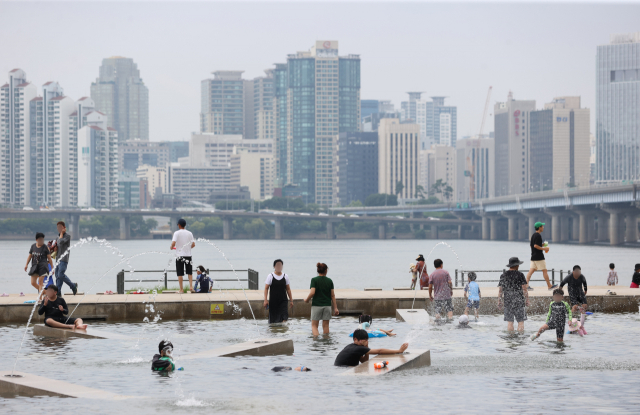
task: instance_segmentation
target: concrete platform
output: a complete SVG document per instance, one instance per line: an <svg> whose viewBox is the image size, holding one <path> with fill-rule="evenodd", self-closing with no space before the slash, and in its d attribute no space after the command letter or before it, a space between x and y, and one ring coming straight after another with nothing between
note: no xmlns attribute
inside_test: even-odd
<svg viewBox="0 0 640 415"><path fill-rule="evenodd" d="M396 309L396 320L401 322L414 323L428 323L430 320L430 316L426 310L422 309Z"/></svg>
<svg viewBox="0 0 640 415"><path fill-rule="evenodd" d="M377 376L394 371L430 366L431 362L430 357L430 350L418 349L407 349L403 354L389 355L378 355L371 357L368 361L348 370L340 375L352 375ZM375 369L373 364L388 360L389 363L387 367L382 369Z"/></svg>
<svg viewBox="0 0 640 415"><path fill-rule="evenodd" d="M256 356L292 355L294 351L293 343L291 339L282 339L267 338L263 339L259 339L206 351L188 355L177 358L178 361L203 358L220 357Z"/></svg>
<svg viewBox="0 0 640 415"><path fill-rule="evenodd" d="M76 330L55 328L40 324L36 324L33 328L33 334L36 336L41 336L61 338L70 338L72 337L98 339L119 339L117 340L129 339L129 337L117 334L106 332L93 328L90 326L85 330Z"/></svg>
<svg viewBox="0 0 640 415"><path fill-rule="evenodd" d="M8 377L12 371L0 371L0 394L5 397L12 395L27 397L49 396L54 397L81 398L107 400L117 400L130 399L135 397L119 395L113 393L87 387L73 384L66 382L47 378L22 372L13 372L20 377Z"/></svg>

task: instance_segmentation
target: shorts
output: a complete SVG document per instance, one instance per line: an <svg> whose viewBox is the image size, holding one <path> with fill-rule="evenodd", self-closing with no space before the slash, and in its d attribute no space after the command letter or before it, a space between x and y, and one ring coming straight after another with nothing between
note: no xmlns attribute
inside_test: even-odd
<svg viewBox="0 0 640 415"><path fill-rule="evenodd" d="M46 263L38 263L34 265L29 269L29 274L30 276L37 275L41 277L46 276L49 274L48 264Z"/></svg>
<svg viewBox="0 0 640 415"><path fill-rule="evenodd" d="M524 305L520 307L516 306L505 306L504 311L504 321L511 322L515 319L518 323L523 322L527 319L526 313Z"/></svg>
<svg viewBox="0 0 640 415"><path fill-rule="evenodd" d="M562 322L557 322L552 320L552 321L547 322L546 324L549 328L550 329L554 329L556 330L556 334L558 339L563 339L565 329L565 325L564 321Z"/></svg>
<svg viewBox="0 0 640 415"><path fill-rule="evenodd" d="M480 301L478 300L468 300L467 305L466 307L471 309L472 308L479 309Z"/></svg>
<svg viewBox="0 0 640 415"><path fill-rule="evenodd" d="M312 306L311 309L311 320L315 321L324 320L329 320L331 319L332 311L332 307L330 306Z"/></svg>
<svg viewBox="0 0 640 415"><path fill-rule="evenodd" d="M434 300L434 310L436 314L443 314L447 312L453 312L453 308L452 299L447 299L445 300Z"/></svg>
<svg viewBox="0 0 640 415"><path fill-rule="evenodd" d="M177 276L181 277L185 275L185 269L187 275L192 275L192 257L188 256L190 257L178 257L176 260L176 270Z"/></svg>
<svg viewBox="0 0 640 415"><path fill-rule="evenodd" d="M530 270L539 271L546 270L547 268L546 264L546 260L539 260L537 261L531 261L530 264Z"/></svg>
<svg viewBox="0 0 640 415"><path fill-rule="evenodd" d="M44 322L46 326L52 327L47 324L48 319L49 320L53 320L62 324L74 325L76 320L76 318L70 317L69 318L65 317L60 318L46 317Z"/></svg>
<svg viewBox="0 0 640 415"><path fill-rule="evenodd" d="M588 304L587 303L586 295L583 293L576 295L569 295L570 299L570 304L571 306L576 305Z"/></svg>
<svg viewBox="0 0 640 415"><path fill-rule="evenodd" d="M280 304L269 303L269 323L280 323L289 319L288 311L289 302L285 300L279 303Z"/></svg>

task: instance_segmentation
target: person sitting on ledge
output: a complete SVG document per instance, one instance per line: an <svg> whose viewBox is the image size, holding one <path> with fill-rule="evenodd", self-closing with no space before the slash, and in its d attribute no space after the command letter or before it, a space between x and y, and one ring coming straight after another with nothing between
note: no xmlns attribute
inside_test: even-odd
<svg viewBox="0 0 640 415"><path fill-rule="evenodd" d="M191 292L198 293L211 293L213 286L213 282L206 273L206 269L201 265L197 267L197 276L194 290Z"/></svg>
<svg viewBox="0 0 640 415"><path fill-rule="evenodd" d="M171 342L167 340L164 340L159 343L159 354L154 354L152 361L152 371L161 371L166 372L175 370L175 365L173 359L171 355L173 350L173 346Z"/></svg>
<svg viewBox="0 0 640 415"><path fill-rule="evenodd" d="M53 328L70 329L79 329L86 330L87 326L80 318L65 317L68 312L67 304L63 298L57 296L58 289L55 285L51 284L46 288L44 299L38 311L39 315L45 314L44 321L45 325Z"/></svg>
<svg viewBox="0 0 640 415"><path fill-rule="evenodd" d="M382 355L387 354L399 354L404 352L408 347L408 343L404 343L398 350L384 349L372 349L368 348L368 343L369 337L367 331L360 329L356 329L353 334L353 343L346 346L338 355L334 363L335 366L356 366L369 360L369 355L372 354Z"/></svg>

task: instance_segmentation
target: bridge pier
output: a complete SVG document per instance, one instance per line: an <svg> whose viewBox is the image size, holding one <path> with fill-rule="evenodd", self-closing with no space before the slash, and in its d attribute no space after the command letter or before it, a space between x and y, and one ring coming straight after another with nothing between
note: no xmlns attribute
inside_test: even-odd
<svg viewBox="0 0 640 415"><path fill-rule="evenodd" d="M231 240L232 238L232 227L233 219L228 217L223 217L223 239L226 240Z"/></svg>
<svg viewBox="0 0 640 415"><path fill-rule="evenodd" d="M610 215L604 211L599 211L597 218L597 238L598 242L609 241L609 227Z"/></svg>
<svg viewBox="0 0 640 415"><path fill-rule="evenodd" d="M68 218L68 223L69 231L71 238L71 239L76 241L80 239L79 224L79 215L70 214Z"/></svg>
<svg viewBox="0 0 640 415"><path fill-rule="evenodd" d="M279 218L275 218L274 223L275 221L275 240L279 240L283 239L283 233L284 235L283 228L283 220Z"/></svg>
<svg viewBox="0 0 640 415"><path fill-rule="evenodd" d="M509 241L513 241L517 240L517 230L518 220L521 216L517 213L501 211L501 215L507 218L508 222L507 232Z"/></svg>
<svg viewBox="0 0 640 415"><path fill-rule="evenodd" d="M633 210L628 212L625 216L626 228L626 239L625 237L627 243L636 243L638 240L638 215L637 211Z"/></svg>
<svg viewBox="0 0 640 415"><path fill-rule="evenodd" d="M490 218L487 216L482 216L482 221L481 236L483 240L489 240L490 238Z"/></svg>
<svg viewBox="0 0 640 415"><path fill-rule="evenodd" d="M518 222L518 240L522 241L524 240L528 240L529 236L527 235L528 227L528 219L525 217L521 217Z"/></svg>
<svg viewBox="0 0 640 415"><path fill-rule="evenodd" d="M331 240L336 239L335 231L334 226L334 222L330 221L327 221L326 225L327 235L327 239Z"/></svg>
<svg viewBox="0 0 640 415"><path fill-rule="evenodd" d="M177 223L180 218L181 217L175 216L171 216L169 219L169 225L171 233L173 233L178 230Z"/></svg>
<svg viewBox="0 0 640 415"><path fill-rule="evenodd" d="M120 239L122 240L126 240L130 239L130 216L121 216L120 219Z"/></svg>
<svg viewBox="0 0 640 415"><path fill-rule="evenodd" d="M438 225L434 224L432 224L430 225L431 235L431 239L438 239L439 237L439 229Z"/></svg>
<svg viewBox="0 0 640 415"><path fill-rule="evenodd" d="M387 224L385 223L381 223L378 228L379 232L378 233L378 239L386 239L387 237Z"/></svg>

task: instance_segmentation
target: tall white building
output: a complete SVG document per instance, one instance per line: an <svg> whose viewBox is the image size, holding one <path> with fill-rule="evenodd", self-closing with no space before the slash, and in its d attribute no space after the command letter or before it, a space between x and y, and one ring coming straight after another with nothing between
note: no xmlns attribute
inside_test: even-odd
<svg viewBox="0 0 640 415"><path fill-rule="evenodd" d="M414 198L418 183L419 161L419 128L417 124L401 124L398 119L381 119L378 129L378 193L397 194L399 198ZM397 192L397 182L401 182L403 187L402 191Z"/></svg>
<svg viewBox="0 0 640 415"><path fill-rule="evenodd" d="M434 145L428 150L422 150L420 153L420 160L421 164L420 169L421 174L420 181L424 191L445 201L453 200L456 194L456 149L450 146L440 145ZM442 184L439 189L443 191L446 186L450 186L452 189L450 197L445 196L444 192L437 192L434 186L439 180Z"/></svg>
<svg viewBox="0 0 640 415"><path fill-rule="evenodd" d="M475 200L494 197L495 190L494 159L495 155L494 142L494 138L464 138L457 141L456 154L456 161L455 165L456 169L455 187L456 191L456 201L461 202L467 202ZM472 186L472 179L475 184Z"/></svg>
<svg viewBox="0 0 640 415"><path fill-rule="evenodd" d="M87 115L87 122L85 126L79 129L77 133L78 145L78 207L110 208L118 206L118 133L113 127L107 127L107 116L95 111Z"/></svg>
<svg viewBox="0 0 640 415"><path fill-rule="evenodd" d="M190 167L219 167L230 168L231 155L234 153L234 149L245 149L249 152L253 153L272 154L274 149L273 140L261 139L243 139L242 135L221 135L210 133L194 133L191 138L189 151Z"/></svg>
<svg viewBox="0 0 640 415"><path fill-rule="evenodd" d="M32 204L30 191L31 181L31 160L27 152L30 151L31 136L30 119L30 101L36 97L37 90L36 86L27 81L26 74L22 69L15 69L9 72L9 81L0 88L0 175L3 179L0 183L0 204L12 206L27 206Z"/></svg>
<svg viewBox="0 0 640 415"><path fill-rule="evenodd" d="M253 153L249 152L245 149L241 149L231 156L231 179L230 183L233 188L248 187L251 198L257 200L263 200L271 198L273 194L275 175L275 159L273 154L257 153Z"/></svg>

